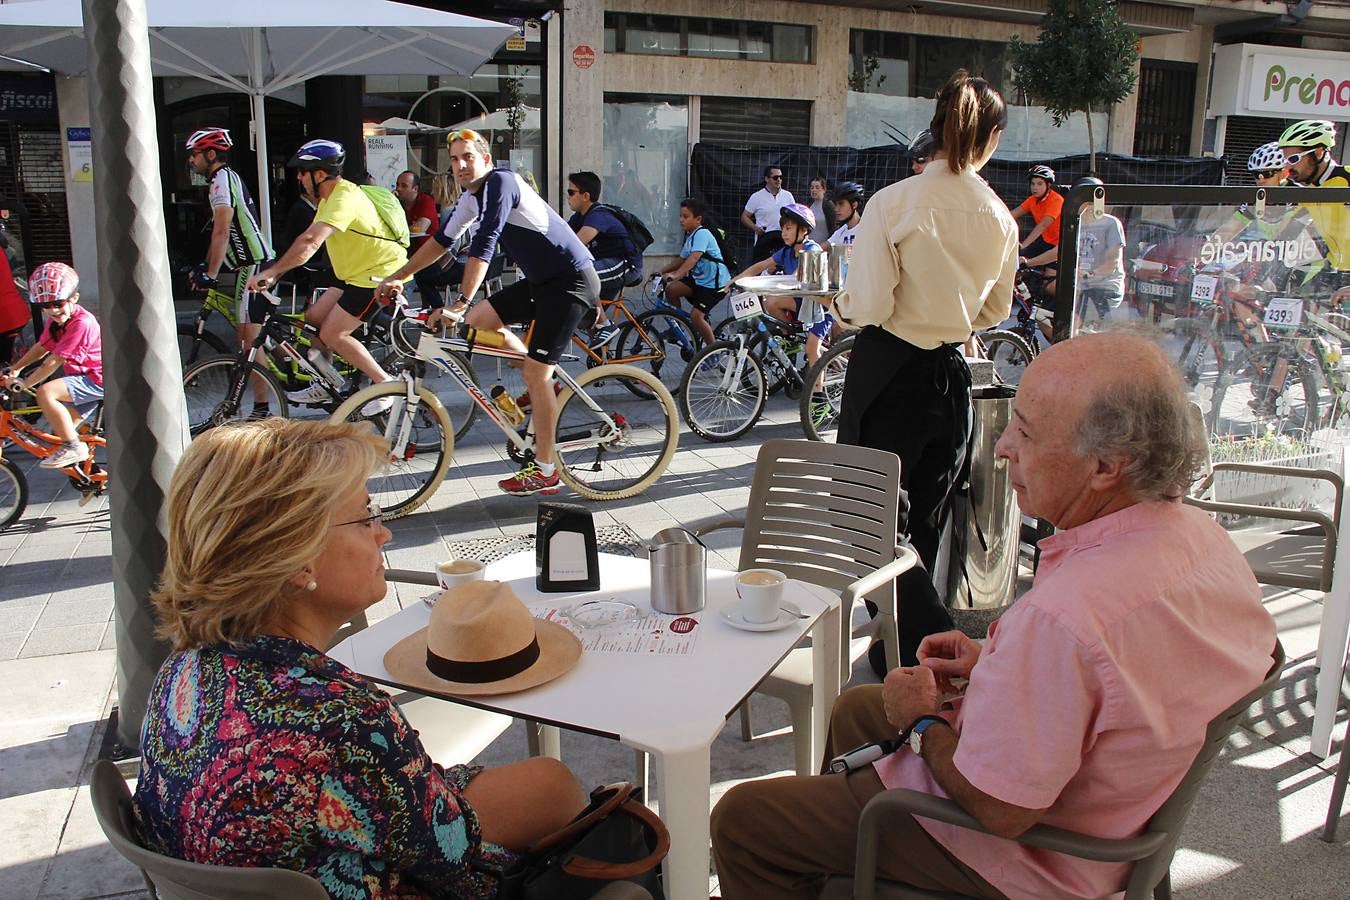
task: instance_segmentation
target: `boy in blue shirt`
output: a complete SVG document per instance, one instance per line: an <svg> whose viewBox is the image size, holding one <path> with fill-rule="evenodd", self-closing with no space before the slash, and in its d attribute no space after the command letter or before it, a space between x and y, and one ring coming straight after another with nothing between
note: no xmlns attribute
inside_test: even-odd
<svg viewBox="0 0 1350 900"><path fill-rule="evenodd" d="M567 205L573 212L567 223L592 253L596 272L601 282L600 299L605 302L619 297L624 286L639 283L644 260L626 227L612 211L599 203L602 186L600 177L593 172L583 171L568 175ZM619 332L617 326L609 323L602 306L597 308L597 322L589 343L591 350L599 350Z"/></svg>
<svg viewBox="0 0 1350 900"><path fill-rule="evenodd" d="M680 224L687 236L678 259L670 263L659 272L666 278L666 299L676 308L684 298L690 300L692 324L707 345L715 342L716 338L706 316L724 297L731 280L729 271L722 258L717 240L710 228L705 226L706 206L699 199L687 198L680 203Z"/></svg>
<svg viewBox="0 0 1350 900"><path fill-rule="evenodd" d="M780 226L784 246L767 259L752 265L737 276L736 280L762 274L774 269L785 275L795 275L799 264L798 256L803 252L823 249L808 236L815 225L815 216L810 208L800 203L793 203L782 208L780 215ZM767 313L783 321L792 321L798 318L802 302L802 297L775 297L763 299L762 307Z"/></svg>

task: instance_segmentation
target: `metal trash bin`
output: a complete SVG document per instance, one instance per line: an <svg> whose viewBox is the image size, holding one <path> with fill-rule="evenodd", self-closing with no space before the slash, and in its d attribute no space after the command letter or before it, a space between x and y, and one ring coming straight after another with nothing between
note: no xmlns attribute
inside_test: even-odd
<svg viewBox="0 0 1350 900"><path fill-rule="evenodd" d="M974 426L970 449L970 473L964 496L958 492L952 511L950 554L947 569L946 603L954 610L999 608L1013 601L1017 575L1021 516L1006 461L996 458L995 444L1012 419L1014 388L1000 385L975 388L972 392Z"/></svg>

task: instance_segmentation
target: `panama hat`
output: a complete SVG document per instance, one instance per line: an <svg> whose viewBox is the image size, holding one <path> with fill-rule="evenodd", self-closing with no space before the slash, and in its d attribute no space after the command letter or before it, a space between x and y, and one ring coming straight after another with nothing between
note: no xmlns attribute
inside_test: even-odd
<svg viewBox="0 0 1350 900"><path fill-rule="evenodd" d="M407 687L437 693L478 696L512 693L541 685L564 674L576 665L581 653L581 642L566 628L554 622L536 620L508 585L497 581L477 581L460 584L443 593L431 612L429 625L396 643L384 656L385 667L395 680Z"/></svg>

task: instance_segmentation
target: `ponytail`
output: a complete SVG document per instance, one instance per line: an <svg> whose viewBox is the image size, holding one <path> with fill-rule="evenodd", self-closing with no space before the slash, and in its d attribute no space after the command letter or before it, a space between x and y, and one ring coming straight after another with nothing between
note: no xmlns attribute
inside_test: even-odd
<svg viewBox="0 0 1350 900"><path fill-rule="evenodd" d="M1007 115L1005 103L997 91L983 78L973 77L964 69L958 69L939 94L930 128L936 143L935 150L944 151L948 166L953 173L959 174L977 161L994 136L994 132L1006 127Z"/></svg>

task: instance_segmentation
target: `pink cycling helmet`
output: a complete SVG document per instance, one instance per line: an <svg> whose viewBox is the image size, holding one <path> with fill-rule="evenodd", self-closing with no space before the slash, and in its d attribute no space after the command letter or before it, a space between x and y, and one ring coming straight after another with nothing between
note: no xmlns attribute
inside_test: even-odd
<svg viewBox="0 0 1350 900"><path fill-rule="evenodd" d="M816 225L815 217L811 208L800 203L792 203L781 208L780 213L780 217L787 216L792 218L809 229L814 229Z"/></svg>
<svg viewBox="0 0 1350 900"><path fill-rule="evenodd" d="M54 306L69 300L78 292L79 276L72 267L62 262L48 262L37 267L29 278L29 302L38 306Z"/></svg>

